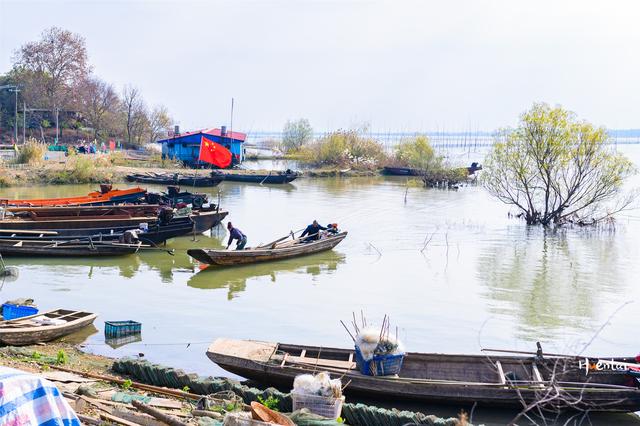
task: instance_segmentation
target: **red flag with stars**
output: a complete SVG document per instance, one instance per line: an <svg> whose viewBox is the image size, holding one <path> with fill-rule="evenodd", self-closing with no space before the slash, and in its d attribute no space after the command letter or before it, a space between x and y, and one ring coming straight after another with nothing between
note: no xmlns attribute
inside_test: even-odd
<svg viewBox="0 0 640 426"><path fill-rule="evenodd" d="M199 156L198 160L213 164L221 168L227 168L231 163L232 159L232 155L229 150L217 143L203 136L202 135Z"/></svg>

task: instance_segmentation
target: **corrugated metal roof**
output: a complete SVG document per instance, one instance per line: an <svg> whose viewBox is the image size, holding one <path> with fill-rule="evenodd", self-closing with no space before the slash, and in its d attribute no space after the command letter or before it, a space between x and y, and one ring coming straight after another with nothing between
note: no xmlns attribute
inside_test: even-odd
<svg viewBox="0 0 640 426"><path fill-rule="evenodd" d="M209 129L204 129L190 132L182 133L179 135L169 138L156 141L159 143L170 141L184 137L189 136L201 134L205 134L220 137L222 137L221 129L217 128L207 128ZM246 139L246 134L239 132L233 132L227 131L224 137L244 142Z"/></svg>

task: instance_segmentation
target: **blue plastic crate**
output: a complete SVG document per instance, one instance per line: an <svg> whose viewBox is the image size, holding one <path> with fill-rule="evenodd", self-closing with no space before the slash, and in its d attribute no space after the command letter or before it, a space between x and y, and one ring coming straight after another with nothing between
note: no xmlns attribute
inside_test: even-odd
<svg viewBox="0 0 640 426"><path fill-rule="evenodd" d="M357 345L355 348L356 359L356 363L361 373L370 376L383 376L399 374L401 369L404 357L404 354L392 355L374 355L371 360L365 360L362 355Z"/></svg>
<svg viewBox="0 0 640 426"><path fill-rule="evenodd" d="M9 320L23 317L38 314L38 309L32 306L24 305L20 305L8 304L6 303L2 305L2 315L5 320Z"/></svg>
<svg viewBox="0 0 640 426"><path fill-rule="evenodd" d="M130 320L125 321L105 321L105 336L108 338L114 338L126 336L141 333L141 323Z"/></svg>

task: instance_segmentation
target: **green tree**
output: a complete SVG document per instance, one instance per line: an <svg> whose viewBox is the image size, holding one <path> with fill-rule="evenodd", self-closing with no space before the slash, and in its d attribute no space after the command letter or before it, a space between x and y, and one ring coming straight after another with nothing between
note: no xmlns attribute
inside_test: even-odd
<svg viewBox="0 0 640 426"><path fill-rule="evenodd" d="M443 168L443 156L437 155L427 136L420 135L418 136L404 140L395 147L395 160L400 165L414 168L426 171Z"/></svg>
<svg viewBox="0 0 640 426"><path fill-rule="evenodd" d="M559 225L570 221L595 223L629 206L634 197L620 197L624 179L634 173L635 169L627 158L615 152L608 143L608 136L605 128L597 128L587 122L578 120L574 114L559 107L553 108L545 104L534 104L532 108L521 115L519 127L505 133L495 144L487 158L483 181L485 188L494 196L505 203L515 206L522 214L528 224Z"/></svg>
<svg viewBox="0 0 640 426"><path fill-rule="evenodd" d="M308 143L313 139L313 130L308 120L303 118L292 121L288 119L283 129L283 138L282 145L285 151L293 151L298 150Z"/></svg>

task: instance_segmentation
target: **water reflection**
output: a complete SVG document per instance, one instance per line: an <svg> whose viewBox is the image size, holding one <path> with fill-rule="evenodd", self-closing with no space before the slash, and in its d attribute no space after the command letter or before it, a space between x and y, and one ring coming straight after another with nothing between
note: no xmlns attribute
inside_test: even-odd
<svg viewBox="0 0 640 426"><path fill-rule="evenodd" d="M281 273L296 273L309 275L314 279L323 274L331 274L337 270L339 264L345 263L346 255L333 251L327 252L295 259L241 266L220 268L212 266L202 270L191 277L187 283L190 287L202 289L228 289L227 299L231 301L237 294L246 290L248 280L260 277L268 277L273 284Z"/></svg>
<svg viewBox="0 0 640 426"><path fill-rule="evenodd" d="M614 232L604 232L597 235L571 230L557 232L528 227L520 227L510 231L510 243L506 244L504 239L496 240L481 252L478 259L477 276L487 290L481 293L488 302L490 312L502 316L510 317L517 328L518 337L525 340L543 339L544 335L557 339L559 333L572 333L598 328L598 304L603 300L619 297L621 304L625 286L618 275L618 255Z"/></svg>

